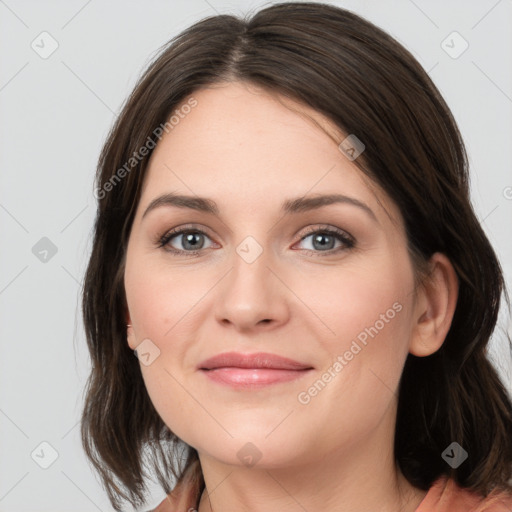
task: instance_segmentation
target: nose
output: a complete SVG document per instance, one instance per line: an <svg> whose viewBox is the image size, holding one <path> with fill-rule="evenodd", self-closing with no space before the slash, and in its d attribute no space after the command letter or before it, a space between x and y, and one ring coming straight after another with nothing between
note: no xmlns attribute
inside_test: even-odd
<svg viewBox="0 0 512 512"><path fill-rule="evenodd" d="M220 288L218 295L215 301L215 316L218 322L231 327L239 332L248 332L252 330L268 330L284 324L289 318L289 305L288 300L291 292L283 283L283 276L279 276L279 271L273 263L270 252L264 250L253 262L250 258L246 258L243 252L235 252L233 259L233 266L219 284Z"/></svg>

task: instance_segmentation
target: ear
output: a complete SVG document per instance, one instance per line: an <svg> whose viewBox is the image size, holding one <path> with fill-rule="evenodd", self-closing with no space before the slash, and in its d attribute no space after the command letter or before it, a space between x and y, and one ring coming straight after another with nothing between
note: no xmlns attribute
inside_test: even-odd
<svg viewBox="0 0 512 512"><path fill-rule="evenodd" d="M129 347L134 351L137 345L134 330L131 324L131 319L129 313L130 312L126 312L125 318L126 320L127 336L127 340Z"/></svg>
<svg viewBox="0 0 512 512"><path fill-rule="evenodd" d="M129 347L133 350L135 350L138 344L137 345L135 334L132 326L128 326L130 327L127 327L127 340Z"/></svg>
<svg viewBox="0 0 512 512"><path fill-rule="evenodd" d="M423 357L433 354L442 346L451 325L457 302L459 285L456 273L449 259L443 253L436 253L429 259L430 275L417 291L417 299L415 303L413 320L414 322L409 351L413 355Z"/></svg>

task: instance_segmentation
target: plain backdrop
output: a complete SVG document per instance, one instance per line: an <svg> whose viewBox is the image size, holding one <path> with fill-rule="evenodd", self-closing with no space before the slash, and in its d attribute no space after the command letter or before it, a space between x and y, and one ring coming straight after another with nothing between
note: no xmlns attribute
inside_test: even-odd
<svg viewBox="0 0 512 512"><path fill-rule="evenodd" d="M162 44L197 20L216 13L245 14L271 2L208 0L149 1L93 0L42 1L0 0L0 215L1 237L0 268L0 341L0 512L108 511L112 509L80 446L79 425L83 390L90 364L78 307L81 284L89 251L95 208L93 176L100 149L120 107L141 73ZM389 32L411 51L430 75L452 109L470 154L472 196L477 214L502 263L509 288L512 274L512 175L511 171L512 51L512 2L508 0L446 0L346 1L329 2L353 10ZM492 356L510 390L512 380L503 332L511 327L503 308L500 326L492 341ZM146 510L160 502L164 493L153 486Z"/></svg>

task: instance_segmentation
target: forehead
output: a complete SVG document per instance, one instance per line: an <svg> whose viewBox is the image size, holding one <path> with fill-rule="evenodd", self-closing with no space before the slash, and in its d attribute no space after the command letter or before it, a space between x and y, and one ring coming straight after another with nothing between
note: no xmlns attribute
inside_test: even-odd
<svg viewBox="0 0 512 512"><path fill-rule="evenodd" d="M284 197L296 197L312 194L349 193L375 206L374 210L384 207L389 212L394 208L389 199L339 150L338 145L346 136L328 119L313 109L285 97L270 93L252 84L237 82L211 86L194 92L191 96L196 102L194 108L184 110L170 131L164 135L153 152L144 182L141 203L147 203L157 195L167 192L177 192L212 197L220 204L236 202L245 209L260 209L264 203L274 203L280 206ZM174 112L181 111L179 104ZM186 104L188 97L180 105Z"/></svg>
<svg viewBox="0 0 512 512"><path fill-rule="evenodd" d="M156 149L154 159L158 158L159 152L179 149L185 143L187 148L195 147L203 151L195 155L188 155L188 158L234 159L243 151L246 166L250 156L259 156L259 160L268 161L284 155L291 159L295 156L298 160L305 149L309 156L314 149L318 154L334 143L329 137L342 140L343 136L333 123L317 112L288 98L262 89L252 84L236 82L224 84L215 84L197 91L190 96L196 100L196 106L178 117L174 116L175 124L170 132L166 133ZM186 99L174 110L179 112L188 99Z"/></svg>

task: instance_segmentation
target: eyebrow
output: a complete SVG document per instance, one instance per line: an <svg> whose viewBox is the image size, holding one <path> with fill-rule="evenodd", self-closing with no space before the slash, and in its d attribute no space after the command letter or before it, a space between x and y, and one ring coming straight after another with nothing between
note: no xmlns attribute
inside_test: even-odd
<svg viewBox="0 0 512 512"><path fill-rule="evenodd" d="M378 222L375 214L367 204L355 198L340 194L328 194L284 200L280 211L284 214L300 213L317 209L336 203L349 204L358 207L364 211L376 222ZM151 211L164 206L172 206L180 208L190 209L218 216L220 211L218 206L214 200L207 198L196 196L191 196L172 193L167 193L153 199L145 211L142 217L143 218Z"/></svg>

